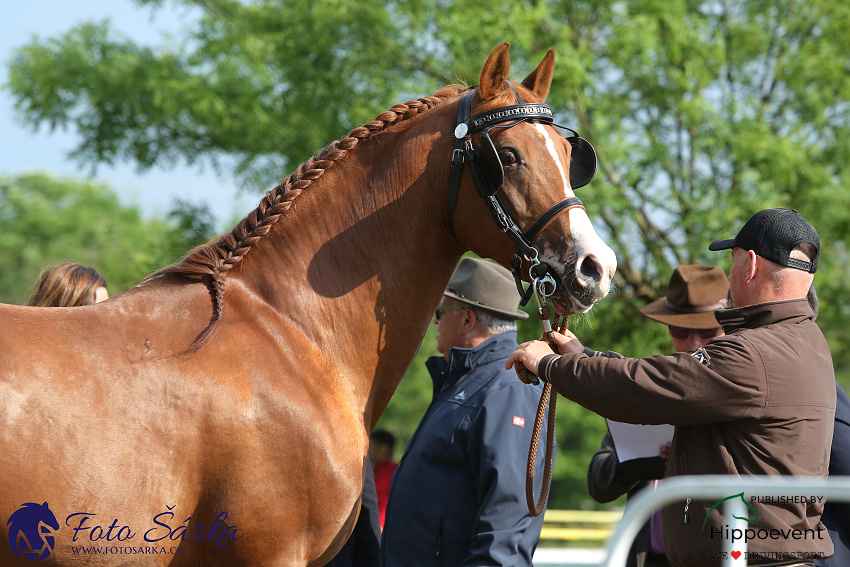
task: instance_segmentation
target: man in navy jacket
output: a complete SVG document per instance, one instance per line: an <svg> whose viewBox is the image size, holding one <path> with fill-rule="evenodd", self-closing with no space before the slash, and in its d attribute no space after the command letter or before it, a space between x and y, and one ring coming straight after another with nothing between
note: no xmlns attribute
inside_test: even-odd
<svg viewBox="0 0 850 567"><path fill-rule="evenodd" d="M814 560L816 567L845 567L850 566L850 502L827 501L822 517L822 521L828 532L834 546L834 554L827 558ZM850 399L842 387L836 382L836 406L834 427L829 468L829 477L850 476ZM807 298L816 320L819 312L819 302L814 284L809 290Z"/></svg>
<svg viewBox="0 0 850 567"><path fill-rule="evenodd" d="M828 531L834 546L834 554L828 558L815 560L815 565L819 567L845 567L850 566L850 502L832 502L828 501L825 506L822 521ZM837 394L837 399L833 438L829 468L829 476L850 476L850 399L845 391L836 382Z"/></svg>
<svg viewBox="0 0 850 567"><path fill-rule="evenodd" d="M531 388L517 381L514 374L503 367L517 344L515 320L528 316L517 309L519 299L511 273L493 262L464 257L454 273L435 316L438 350L443 356L430 358L426 364L434 382L434 398L417 428L394 475L387 506L381 549L381 565L393 567L485 565L490 566L530 566L541 530L543 515L533 518L528 511L525 496L526 461L542 385ZM541 491L538 473L535 495ZM538 464L542 464L542 451L538 451Z"/></svg>

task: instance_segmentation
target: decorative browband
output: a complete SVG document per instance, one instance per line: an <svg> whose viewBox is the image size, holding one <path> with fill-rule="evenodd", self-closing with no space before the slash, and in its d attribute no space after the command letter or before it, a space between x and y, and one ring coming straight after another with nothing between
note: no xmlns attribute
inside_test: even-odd
<svg viewBox="0 0 850 567"><path fill-rule="evenodd" d="M513 120L535 119L550 123L553 122L553 115L549 106L545 104L518 104L513 106L504 107L491 111L476 117L469 120L470 128L470 132L475 132L486 128L492 125Z"/></svg>

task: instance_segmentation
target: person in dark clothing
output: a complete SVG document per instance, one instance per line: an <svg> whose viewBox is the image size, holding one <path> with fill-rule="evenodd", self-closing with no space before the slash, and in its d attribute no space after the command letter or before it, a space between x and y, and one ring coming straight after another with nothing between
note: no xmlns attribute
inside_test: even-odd
<svg viewBox="0 0 850 567"><path fill-rule="evenodd" d="M369 457L374 473L378 502L378 506L381 529L385 523L385 511L393 474L398 464L392 457L395 445L395 436L387 430L380 429L372 432L370 436Z"/></svg>
<svg viewBox="0 0 850 567"><path fill-rule="evenodd" d="M828 558L815 560L815 565L819 567L850 567L850 502L827 502L824 507L822 522L827 529L834 546L834 554ZM850 401L847 394L840 385L836 383L837 393L837 399L833 437L829 467L829 476L850 476Z"/></svg>
<svg viewBox="0 0 850 567"><path fill-rule="evenodd" d="M665 476L717 474L753 475L827 476L836 406L835 378L829 349L806 299L817 266L820 244L816 230L796 210L774 209L757 212L733 239L712 243L710 250L732 249L730 284L735 309L716 310L715 315L727 334L710 340L705 347L687 353L631 359L616 356L590 357L572 333L554 337L559 354L553 354L547 344L536 340L519 346L508 360L508 368L519 362L563 395L610 419L641 424L670 423L676 428ZM799 561L794 557L829 557L834 547L821 521L823 502L818 499L751 500L754 528L768 537L748 539L747 556L749 565L814 565L809 558ZM675 567L713 567L721 563L721 547L729 533L728 524L715 502L688 499L663 509L664 542L668 557Z"/></svg>
<svg viewBox="0 0 850 567"><path fill-rule="evenodd" d="M362 495L360 512L353 531L343 547L331 561L325 564L325 567L377 567L379 563L379 544L381 535L379 523L378 502L373 472L371 467L367 465Z"/></svg>
<svg viewBox="0 0 850 567"><path fill-rule="evenodd" d="M827 529L834 546L834 553L830 558L818 559L814 562L817 567L845 567L850 566L850 502L826 502L822 518L822 522ZM850 400L842 387L836 382L837 396L834 429L829 467L829 476L850 476ZM818 301L814 284L809 291L808 300L816 319L818 312Z"/></svg>
<svg viewBox="0 0 850 567"><path fill-rule="evenodd" d="M542 527L543 515L531 517L525 499L526 461L542 385L528 388L503 368L508 356L516 347L515 320L528 316L517 308L519 298L511 272L492 262L464 257L455 270L436 313L437 349L443 356L429 358L426 365L434 382L434 395L395 472L389 496L381 546L381 565L388 567L449 566L530 566ZM540 494L540 475L536 475L536 494ZM538 451L538 463L542 463L544 451Z"/></svg>
<svg viewBox="0 0 850 567"><path fill-rule="evenodd" d="M648 318L668 326L674 351L684 352L701 348L711 339L723 335L723 330L714 318L714 311L727 306L728 279L722 269L716 266L682 265L675 269L670 279L665 297L644 306L640 311ZM663 476L670 444L659 448L659 456L620 462L610 433L606 433L600 447L591 460L587 476L589 493L596 501L604 503L612 501L626 493L629 499L640 490ZM626 567L665 567L670 566L664 551L660 509L640 530L631 548ZM605 354L586 349L587 356L601 356Z"/></svg>

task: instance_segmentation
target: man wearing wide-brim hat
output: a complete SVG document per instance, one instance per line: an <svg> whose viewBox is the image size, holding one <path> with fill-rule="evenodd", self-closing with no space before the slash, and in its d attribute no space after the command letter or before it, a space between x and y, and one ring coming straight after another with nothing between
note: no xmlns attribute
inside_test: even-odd
<svg viewBox="0 0 850 567"><path fill-rule="evenodd" d="M778 208L759 211L748 220L734 238L712 242L710 250L731 250L730 291L735 307L714 312L725 333L692 352L640 358L589 357L574 336L558 335L554 340L560 355L552 354L547 344L537 341L522 344L509 358L509 364L521 363L559 393L612 420L643 424L669 423L676 428L664 476L725 474L735 478L756 475L827 476L836 404L835 377L829 348L806 298L818 265L821 244L816 229L796 210ZM823 500L756 499L747 493L752 512L746 517L753 534L746 546L748 565L793 566L813 565L812 558L833 555L833 545L822 522ZM664 549L674 567L719 567L724 545L735 546L727 530L728 522L716 502L689 498L663 508Z"/></svg>
<svg viewBox="0 0 850 567"><path fill-rule="evenodd" d="M524 492L527 456L542 385L529 387L516 380L514 373L504 369L508 357L517 345L516 320L528 317L518 309L519 297L513 277L504 267L487 260L463 258L454 272L433 320L437 328L437 350L442 354L425 362L435 385L433 399L408 446L394 474L387 506L381 545L381 566L477 565L507 565L530 566L542 527L543 515L532 517L528 510ZM542 465L543 451L538 453L538 465ZM536 495L540 490L540 474L537 478Z"/></svg>
<svg viewBox="0 0 850 567"><path fill-rule="evenodd" d="M712 338L722 335L724 331L715 317L715 311L726 308L729 285L728 278L721 268L715 266L697 265L680 265L674 271L670 279L665 296L639 309L644 316L667 325L675 352L684 352L700 348Z"/></svg>

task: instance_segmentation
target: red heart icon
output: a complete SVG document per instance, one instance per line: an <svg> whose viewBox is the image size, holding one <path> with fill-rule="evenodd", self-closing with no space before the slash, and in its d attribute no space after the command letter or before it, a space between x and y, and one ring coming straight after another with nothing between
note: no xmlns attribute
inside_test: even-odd
<svg viewBox="0 0 850 567"><path fill-rule="evenodd" d="M741 555L741 552L739 551L733 551L732 553L731 551L731 555L734 559L738 559Z"/></svg>

